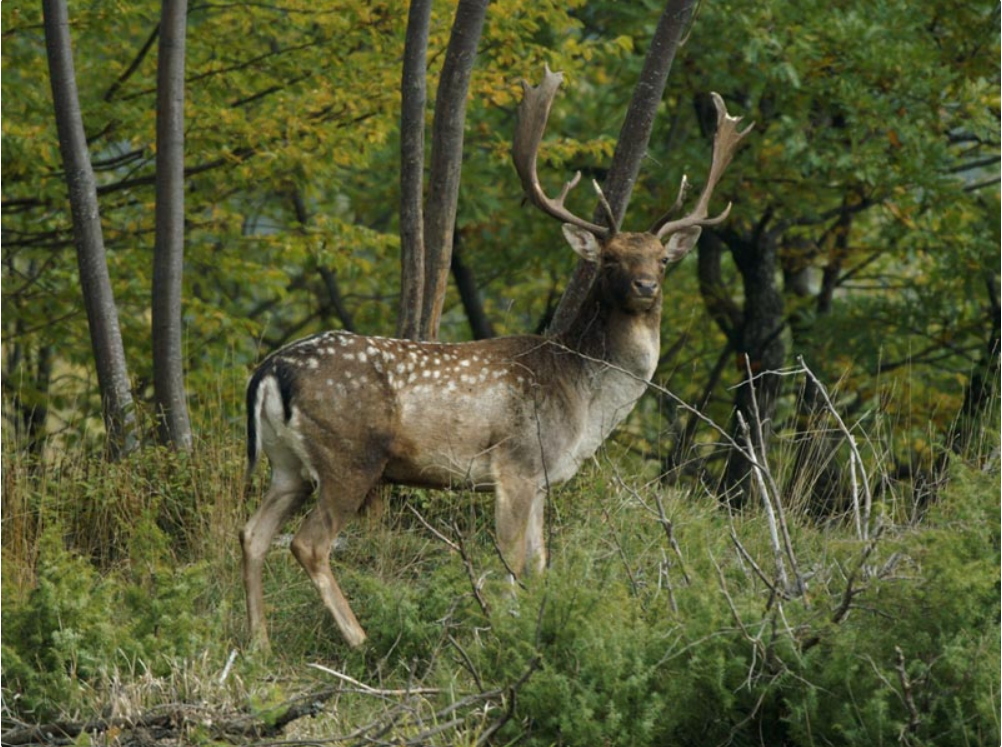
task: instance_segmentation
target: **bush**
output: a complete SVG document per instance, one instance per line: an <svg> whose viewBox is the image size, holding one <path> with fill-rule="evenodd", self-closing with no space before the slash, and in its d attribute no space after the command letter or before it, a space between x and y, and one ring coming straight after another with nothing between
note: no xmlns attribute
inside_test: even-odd
<svg viewBox="0 0 1002 747"><path fill-rule="evenodd" d="M370 638L364 649L349 652L303 571L285 550L270 554L265 581L274 654L237 658L227 688L218 683L224 657L243 642L243 601L237 566L237 528L247 508L207 498L235 494L236 459L187 461L158 450L134 457L131 466L97 464L14 482L19 506L34 505L35 520L23 523L28 568L4 567L5 578L32 580L3 597L3 682L5 705L26 721L100 713L131 681L208 675L201 684L159 691L160 702L177 702L194 692L238 699L240 708L267 713L297 691L315 687L318 674L303 665L313 660L393 694L422 687L419 700L357 689L319 729L328 737L387 719L386 739L435 733L429 744L472 744L503 719L495 744L560 745L962 745L998 743L1000 540L996 459L986 470L956 460L945 488L912 523L886 523L879 541L860 540L853 527L788 515L792 541L809 593L779 600L770 584L774 555L763 513L726 514L712 495L662 494L678 547L670 546L654 498L657 482L629 485L623 475L641 475L645 466L619 457L614 467L592 466L575 482L551 495L552 569L520 591L510 588L491 539L490 503L460 495L419 504L426 520L465 549L467 562L394 501L381 527L366 519L351 526L334 554L335 572ZM96 549L88 529L96 522L105 537L114 547ZM471 574L488 606L486 615L471 589ZM8 556L11 524L5 524L5 561Z"/></svg>
<svg viewBox="0 0 1002 747"><path fill-rule="evenodd" d="M43 720L86 708L91 690L115 677L120 668L133 674L167 675L179 659L196 656L211 645L216 633L212 616L205 614L200 598L208 584L204 565L175 566L152 554L163 545L161 532L151 523L135 535L136 544L144 544L147 564L136 563L130 570L100 574L91 561L64 548L62 535L51 525L41 540L36 585L21 604L3 605L3 688L16 705L17 712Z"/></svg>

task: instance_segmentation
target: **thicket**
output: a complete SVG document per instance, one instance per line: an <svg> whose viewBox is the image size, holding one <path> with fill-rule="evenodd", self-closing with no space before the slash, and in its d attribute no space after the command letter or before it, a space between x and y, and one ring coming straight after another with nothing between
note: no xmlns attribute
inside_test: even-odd
<svg viewBox="0 0 1002 747"><path fill-rule="evenodd" d="M398 220L400 67L406 19L392 4L341 0L323 5L290 2L192 4L188 20L184 362L196 437L190 456L148 447L114 464L95 454L101 407L80 293L37 4L3 5L3 524L3 742L32 738L23 724L51 723L80 743L87 722L108 742L141 741L136 725L186 743L259 741L283 727L290 742L368 744L994 744L999 742L999 238L997 3L703 3L676 61L624 227L643 228L673 201L681 173L700 184L708 164L707 93L715 90L757 127L719 189L734 211L665 282L664 352L654 388L593 464L549 497L551 572L521 589L509 588L491 538L492 503L482 495L388 492L385 511L351 525L335 551L336 572L371 639L361 652L348 652L291 554L276 547L265 578L274 654L247 652L236 533L262 492L263 467L244 497L241 399L246 374L263 355L294 337L332 326L391 335L400 291ZM572 271L558 228L526 209L510 160L510 136L520 77L536 78L545 62L567 75L540 162L549 186L580 169L601 181L663 5L658 3L492 1L471 85L455 260L442 339L465 339L477 310L497 335L544 328ZM153 238L157 2L74 5L71 20L79 88L138 417L151 402L149 311ZM719 489L727 453L768 442L750 453L750 502L731 514ZM438 78L455 3L432 5L428 85ZM771 439L745 439L733 412L757 386L763 408L743 425L771 430ZM296 720L317 702L317 719Z"/></svg>
<svg viewBox="0 0 1002 747"><path fill-rule="evenodd" d="M294 743L611 745L838 744L971 745L999 740L999 458L997 421L980 427L964 453L944 455L942 479L934 495L921 494L883 472L884 446L874 434L859 433L858 497L873 492L869 527L857 527L853 506L827 519L811 515L797 481L786 481L803 433L783 433L763 467L763 484L786 485L758 506L731 514L710 489L665 487L658 460L637 455L625 438L609 444L575 481L549 496L551 570L522 589L510 588L492 542L492 501L482 495L402 491L387 493L382 514L365 516L350 527L334 553L337 572L371 638L361 651L348 651L290 553L278 546L269 558L266 580L274 653L268 657L246 650L237 533L245 514L239 441L232 422L198 427L201 446L190 455L147 449L115 464L69 452L60 463L33 463L11 438L4 438L3 609L3 696L6 734L19 723L131 719L163 709L190 708L178 729L189 743L214 743L227 737L211 727L226 712L275 721L304 693L328 703L286 735ZM262 473L250 487L251 502L261 493ZM790 540L773 539L781 518Z"/></svg>

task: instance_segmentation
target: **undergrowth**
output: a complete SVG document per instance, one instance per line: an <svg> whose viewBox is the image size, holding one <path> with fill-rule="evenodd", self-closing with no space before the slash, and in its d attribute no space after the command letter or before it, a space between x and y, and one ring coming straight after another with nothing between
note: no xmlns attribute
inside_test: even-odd
<svg viewBox="0 0 1002 747"><path fill-rule="evenodd" d="M947 476L934 499L909 508L907 486L884 484L866 532L858 532L850 515L821 522L790 495L784 509L791 545L778 553L765 510L728 514L707 489L665 488L647 462L611 448L569 485L551 493L548 504L550 569L518 590L509 585L492 541L493 501L479 494L387 490L383 513L363 516L345 531L334 552L335 571L370 639L359 651L348 650L290 552L278 545L268 558L265 582L273 651L269 656L246 649L237 532L246 514L239 438L223 425L203 429L200 448L189 456L148 449L115 464L80 454L64 454L58 463L33 463L5 438L3 513L3 702L5 723L133 714L170 703L200 703L272 716L288 698L320 688L337 688L336 698L289 739L332 740L351 733L392 743L572 745L973 745L999 742L999 467L996 426L966 454L950 456ZM260 470L249 493L258 501L264 476Z"/></svg>

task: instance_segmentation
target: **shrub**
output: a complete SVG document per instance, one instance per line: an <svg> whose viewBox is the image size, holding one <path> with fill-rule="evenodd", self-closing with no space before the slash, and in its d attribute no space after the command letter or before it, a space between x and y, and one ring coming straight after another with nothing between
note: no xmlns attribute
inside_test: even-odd
<svg viewBox="0 0 1002 747"><path fill-rule="evenodd" d="M164 547L161 532L151 522L134 537L137 544L150 543L144 550L148 563L132 565L131 570L100 574L90 560L65 549L62 536L52 524L41 537L36 585L22 603L3 606L3 686L19 712L41 719L59 716L86 707L89 693L115 675L118 669L164 676L180 658L197 656L212 641L216 632L212 616L205 614L200 599L207 584L206 568L199 564L175 566L153 552Z"/></svg>

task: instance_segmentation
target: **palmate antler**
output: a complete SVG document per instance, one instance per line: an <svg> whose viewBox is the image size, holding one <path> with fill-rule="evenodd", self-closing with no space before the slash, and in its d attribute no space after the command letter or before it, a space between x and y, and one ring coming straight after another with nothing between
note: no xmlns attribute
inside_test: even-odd
<svg viewBox="0 0 1002 747"><path fill-rule="evenodd" d="M518 120L514 135L512 150L513 161L524 191L530 201L548 215L587 230L602 240L608 239L617 230L612 219L612 212L596 183L596 190L610 217L610 227L597 224L574 215L563 205L567 196L581 179L580 171L565 185L557 198L545 195L538 178L536 167L538 151L544 133L553 99L563 79L562 72L552 72L546 65L543 79L537 87L522 81L524 96L518 108ZM676 201L668 212L654 223L649 232L663 241L672 234L681 234L669 247L672 260L680 259L694 244L701 227L719 224L729 215L731 203L716 217L709 217L708 207L713 191L732 159L741 141L754 125L739 131L737 126L741 118L728 115L723 99L716 93L711 93L718 116L711 165L705 186L693 210L681 219L669 220L670 216L683 204L689 185L687 178L683 176Z"/></svg>
<svg viewBox="0 0 1002 747"><path fill-rule="evenodd" d="M580 170L564 187L556 199L548 197L543 191L536 172L537 155L554 97L563 79L562 72L553 73L546 65L543 79L537 87L522 81L524 96L518 108L518 121L513 138L512 153L513 161L525 194L533 204L547 214L560 220L580 227L603 239L607 238L613 229L583 219L570 212L564 205L567 194L579 183L581 176Z"/></svg>
<svg viewBox="0 0 1002 747"><path fill-rule="evenodd" d="M710 93L717 112L717 130L714 137L713 151L710 171L704 188L694 209L685 217L672 221L668 217L682 204L688 185L687 178L683 176L677 200L667 214L658 219L649 231L661 239L672 233L688 228L715 225L727 218L731 208L731 203L718 215L712 218L708 217L709 201L716 186L732 159L740 142L754 127L753 123L740 132L736 127L742 118L728 115L723 99L716 93Z"/></svg>

